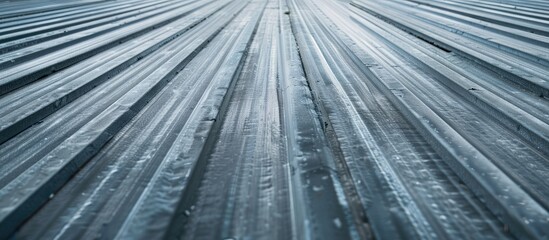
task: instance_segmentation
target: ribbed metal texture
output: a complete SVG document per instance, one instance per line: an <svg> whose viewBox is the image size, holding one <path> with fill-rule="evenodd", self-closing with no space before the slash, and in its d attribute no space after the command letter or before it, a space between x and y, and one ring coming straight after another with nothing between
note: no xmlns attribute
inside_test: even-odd
<svg viewBox="0 0 549 240"><path fill-rule="evenodd" d="M425 0L396 1L366 0L197 0L31 1L0 2L0 239L445 239L549 239L549 2L539 0Z"/></svg>

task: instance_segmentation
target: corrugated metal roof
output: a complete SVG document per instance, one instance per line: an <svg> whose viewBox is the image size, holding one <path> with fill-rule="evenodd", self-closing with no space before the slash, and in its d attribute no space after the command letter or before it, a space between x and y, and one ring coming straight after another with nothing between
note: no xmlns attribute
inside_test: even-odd
<svg viewBox="0 0 549 240"><path fill-rule="evenodd" d="M543 239L549 237L549 31L549 5L546 1L477 0L345 1L326 0L174 1L75 1L71 0L0 2L0 238L88 239L93 238L147 239L170 238L197 239L279 239L514 238Z"/></svg>

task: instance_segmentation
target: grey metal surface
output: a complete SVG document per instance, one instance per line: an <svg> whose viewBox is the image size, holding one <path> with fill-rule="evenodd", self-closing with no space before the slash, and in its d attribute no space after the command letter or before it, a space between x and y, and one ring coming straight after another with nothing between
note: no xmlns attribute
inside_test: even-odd
<svg viewBox="0 0 549 240"><path fill-rule="evenodd" d="M401 1L338 0L74 1L0 1L0 239L463 239L549 239L549 3L542 1L475 1L471 0Z"/></svg>

